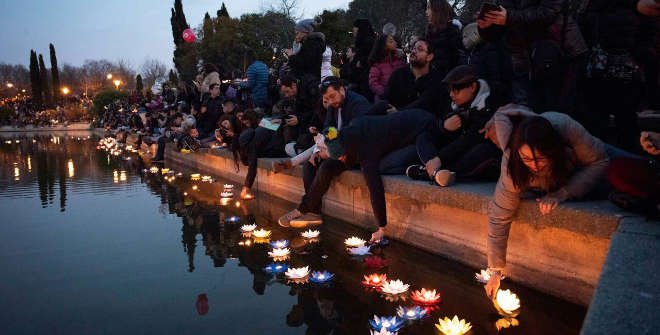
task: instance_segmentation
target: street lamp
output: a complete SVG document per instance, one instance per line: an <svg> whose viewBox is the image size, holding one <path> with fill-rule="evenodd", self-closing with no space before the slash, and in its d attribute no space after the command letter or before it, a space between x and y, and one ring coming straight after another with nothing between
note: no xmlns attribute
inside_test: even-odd
<svg viewBox="0 0 660 335"><path fill-rule="evenodd" d="M15 86L11 83L8 83L5 85L9 88L13 88Z"/></svg>
<svg viewBox="0 0 660 335"><path fill-rule="evenodd" d="M110 80L114 77L113 76L110 72L109 75L108 73L106 77L109 81Z"/></svg>
<svg viewBox="0 0 660 335"><path fill-rule="evenodd" d="M113 82L116 87L117 90L119 90L119 85L120 87L121 81L119 79L115 79Z"/></svg>
<svg viewBox="0 0 660 335"><path fill-rule="evenodd" d="M67 87L62 87L62 89L61 90L64 95L68 95L70 93L70 89Z"/></svg>

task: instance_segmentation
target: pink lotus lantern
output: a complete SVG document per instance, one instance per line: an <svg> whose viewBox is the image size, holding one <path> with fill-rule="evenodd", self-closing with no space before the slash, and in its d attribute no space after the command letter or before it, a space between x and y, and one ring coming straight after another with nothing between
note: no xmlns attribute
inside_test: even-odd
<svg viewBox="0 0 660 335"><path fill-rule="evenodd" d="M362 281L363 284L370 287L381 287L386 280L387 282L387 275L385 274L372 274L368 275L364 275L364 281Z"/></svg>
<svg viewBox="0 0 660 335"><path fill-rule="evenodd" d="M437 304L440 300L441 297L439 293L436 293L436 290L428 290L424 288L412 292L411 295L412 300L419 304L424 306L433 305Z"/></svg>

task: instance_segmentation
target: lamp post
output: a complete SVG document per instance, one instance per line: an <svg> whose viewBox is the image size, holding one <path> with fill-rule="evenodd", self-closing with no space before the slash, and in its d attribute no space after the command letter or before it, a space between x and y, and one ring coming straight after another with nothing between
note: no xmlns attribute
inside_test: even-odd
<svg viewBox="0 0 660 335"><path fill-rule="evenodd" d="M65 96L69 94L70 93L70 89L67 87L62 87L61 91Z"/></svg>
<svg viewBox="0 0 660 335"><path fill-rule="evenodd" d="M10 83L8 83L6 84L7 88L13 88L14 86L14 84Z"/></svg>
<svg viewBox="0 0 660 335"><path fill-rule="evenodd" d="M108 73L106 77L109 81L110 80L114 77L113 76L110 72L109 75Z"/></svg>
<svg viewBox="0 0 660 335"><path fill-rule="evenodd" d="M121 81L119 79L115 79L113 82L117 90L119 90L119 85L120 87Z"/></svg>

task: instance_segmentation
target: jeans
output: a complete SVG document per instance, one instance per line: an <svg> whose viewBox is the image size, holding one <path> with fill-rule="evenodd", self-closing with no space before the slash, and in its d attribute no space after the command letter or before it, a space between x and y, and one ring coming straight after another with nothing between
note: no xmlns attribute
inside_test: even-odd
<svg viewBox="0 0 660 335"><path fill-rule="evenodd" d="M303 213L310 212L320 214L322 205L322 198L329 188L333 179L338 176L347 169L346 165L341 161L332 159L328 159L314 165L308 162L303 165L303 180L306 194L303 197L298 209Z"/></svg>

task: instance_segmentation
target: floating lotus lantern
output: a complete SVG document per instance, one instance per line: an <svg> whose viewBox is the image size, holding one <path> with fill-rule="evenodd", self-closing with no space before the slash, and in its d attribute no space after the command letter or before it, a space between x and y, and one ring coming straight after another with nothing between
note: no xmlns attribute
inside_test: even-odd
<svg viewBox="0 0 660 335"><path fill-rule="evenodd" d="M169 173L170 169L168 168L162 168L161 170L161 174L165 175Z"/></svg>
<svg viewBox="0 0 660 335"><path fill-rule="evenodd" d="M427 314L427 310L419 306L407 307L399 306L397 309L397 315L401 318L409 320L418 320L426 316Z"/></svg>
<svg viewBox="0 0 660 335"><path fill-rule="evenodd" d="M497 307L499 307L507 316L511 315L516 314L520 308L520 300L516 294L507 289L508 290L498 290L495 301Z"/></svg>
<svg viewBox="0 0 660 335"><path fill-rule="evenodd" d="M374 268L378 268L376 269L382 268L388 266L389 262L385 259L381 257L377 256L369 256L364 259L364 262L367 267Z"/></svg>
<svg viewBox="0 0 660 335"><path fill-rule="evenodd" d="M179 172L175 174L177 175L175 176L179 177L183 176L183 173L181 172Z"/></svg>
<svg viewBox="0 0 660 335"><path fill-rule="evenodd" d="M226 190L233 190L234 186L235 185L229 184L224 184L223 188Z"/></svg>
<svg viewBox="0 0 660 335"><path fill-rule="evenodd" d="M190 175L190 180L193 181L199 181L201 179L201 175L198 173L194 173Z"/></svg>
<svg viewBox="0 0 660 335"><path fill-rule="evenodd" d="M280 263L271 263L264 268L264 272L265 271L269 273L276 273L274 274L285 272L288 270L288 266L286 264Z"/></svg>
<svg viewBox="0 0 660 335"><path fill-rule="evenodd" d="M197 185L193 185L192 188L193 191L198 191L198 186Z"/></svg>
<svg viewBox="0 0 660 335"><path fill-rule="evenodd" d="M253 236L254 236L258 238L266 238L270 236L271 232L272 231L261 229L257 230L255 230L252 232Z"/></svg>
<svg viewBox="0 0 660 335"><path fill-rule="evenodd" d="M380 328L382 329L379 331L371 329L370 331L370 335L397 335L397 332L391 332L384 328Z"/></svg>
<svg viewBox="0 0 660 335"><path fill-rule="evenodd" d="M391 280L389 281L385 281L382 286L381 289L382 292L387 294L396 295L406 292L409 288L410 286L409 284L405 284L400 280Z"/></svg>
<svg viewBox="0 0 660 335"><path fill-rule="evenodd" d="M323 284L327 283L333 279L334 278L334 274L326 271L317 272L319 271L313 271L310 280L311 281L317 284Z"/></svg>
<svg viewBox="0 0 660 335"><path fill-rule="evenodd" d="M387 275L385 274L372 274L368 275L364 275L364 281L362 281L363 284L367 286L374 287L380 287L384 284L383 283L387 281Z"/></svg>
<svg viewBox="0 0 660 335"><path fill-rule="evenodd" d="M222 191L220 195L221 197L221 198L225 199L232 198L234 195L232 191L223 191L223 193Z"/></svg>
<svg viewBox="0 0 660 335"><path fill-rule="evenodd" d="M307 277L309 274L309 268L310 267L306 266L305 267L295 268L289 268L285 273L286 277L292 279L301 279Z"/></svg>
<svg viewBox="0 0 660 335"><path fill-rule="evenodd" d="M318 238L318 237L320 234L321 233L317 230L308 230L301 233L301 236L306 239L311 239Z"/></svg>
<svg viewBox="0 0 660 335"><path fill-rule="evenodd" d="M205 175L201 177L201 181L203 182L207 182L208 183L212 182L212 177L208 175Z"/></svg>
<svg viewBox="0 0 660 335"><path fill-rule="evenodd" d="M289 256L290 252L289 248L274 248L273 250L268 252L268 255L273 258L285 258Z"/></svg>
<svg viewBox="0 0 660 335"><path fill-rule="evenodd" d="M155 166L152 166L149 170L150 173L155 174L159 172L159 168Z"/></svg>
<svg viewBox="0 0 660 335"><path fill-rule="evenodd" d="M439 323L435 327L441 332L446 335L460 335L465 334L470 330L472 326L463 319L458 320L460 319L455 315L452 320L446 317L443 319L439 319Z"/></svg>
<svg viewBox="0 0 660 335"><path fill-rule="evenodd" d="M357 237L353 236L345 240L346 247L347 246L351 248L361 247L365 245L366 243L366 241Z"/></svg>
<svg viewBox="0 0 660 335"><path fill-rule="evenodd" d="M370 254L370 247L368 246L359 246L361 247L349 248L348 249L348 250L351 255L360 256Z"/></svg>
<svg viewBox="0 0 660 335"><path fill-rule="evenodd" d="M242 225L241 227L241 231L244 232L251 232L255 230L257 226L255 225L257 224L253 224L249 225Z"/></svg>
<svg viewBox="0 0 660 335"><path fill-rule="evenodd" d="M436 293L436 289L430 290L423 288L420 290L412 291L411 296L412 300L419 304L424 306L433 305L437 304L440 300L441 297L439 293Z"/></svg>
<svg viewBox="0 0 660 335"><path fill-rule="evenodd" d="M232 216L225 219L225 221L226 223L233 224L240 222L240 217L236 216Z"/></svg>
<svg viewBox="0 0 660 335"><path fill-rule="evenodd" d="M479 282L485 284L490 280L491 274L489 270L485 270L481 269L479 273L475 273L475 279ZM501 275L501 279L503 279L506 277L502 276Z"/></svg>
<svg viewBox="0 0 660 335"><path fill-rule="evenodd" d="M278 240L270 243L273 248L276 249L280 248L285 248L289 246L289 241L287 240Z"/></svg>
<svg viewBox="0 0 660 335"><path fill-rule="evenodd" d="M390 332L395 332L399 330L404 325L405 321L397 316L385 317L381 317L374 315L374 318L369 320L370 325L373 330L380 330L384 329Z"/></svg>

